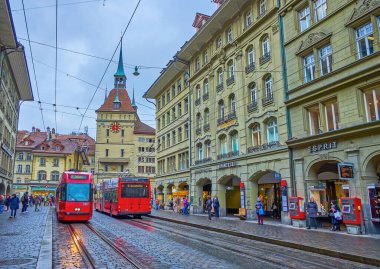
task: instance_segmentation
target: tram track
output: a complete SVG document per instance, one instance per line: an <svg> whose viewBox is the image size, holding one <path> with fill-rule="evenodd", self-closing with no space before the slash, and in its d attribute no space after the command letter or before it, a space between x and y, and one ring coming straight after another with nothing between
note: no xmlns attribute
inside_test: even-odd
<svg viewBox="0 0 380 269"><path fill-rule="evenodd" d="M144 266L140 265L138 261L126 253L123 249L119 247L110 240L104 235L93 227L90 223L84 223L82 224L68 224L70 233L78 250L80 253L88 269L89 268L99 268L98 263L97 265L96 260L91 253L88 248L80 237L74 225L81 225L86 227L93 234L112 249L116 254L128 263L134 268L141 269L145 268Z"/></svg>
<svg viewBox="0 0 380 269"><path fill-rule="evenodd" d="M260 245L249 244L249 241L244 242L240 241L235 243L227 238L212 238L212 240L208 240L206 236L210 236L210 234L206 235L206 232L210 233L210 231L203 229L204 230L203 234L194 234L194 227L190 227L183 225L184 227L179 231L171 228L165 224L170 221L162 223L153 222L149 223L139 220L132 219L124 222L139 223L134 225L138 227L140 225L147 227L151 230L153 229L163 231L178 236L196 241L214 248L224 249L225 251L234 253L234 254L247 259L247 258L253 262L257 261L282 268L285 261L288 261L286 268L300 268L300 266L310 268L331 268L331 264L336 258L326 256L331 260L318 260L314 255L314 259L305 259L305 256L297 250L287 248L288 252L283 250L287 247L280 246L276 249L262 242L258 242ZM214 233L219 234L223 237L233 237L233 236L215 232L211 232ZM267 254L269 253L274 254L275 258L269 258ZM298 253L300 257L295 256ZM355 266L351 268L359 268ZM365 265L360 263L363 267ZM250 242L254 242L252 239ZM323 256L325 255L317 254Z"/></svg>

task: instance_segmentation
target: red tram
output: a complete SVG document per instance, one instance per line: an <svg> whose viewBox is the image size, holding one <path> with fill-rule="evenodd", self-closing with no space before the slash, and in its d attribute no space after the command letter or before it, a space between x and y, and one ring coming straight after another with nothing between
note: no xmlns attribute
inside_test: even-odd
<svg viewBox="0 0 380 269"><path fill-rule="evenodd" d="M96 185L95 192L95 210L107 213L111 216L131 215L134 217L138 217L142 215L146 215L151 213L151 197L150 180L149 178L133 177L122 177L118 178L114 178L105 180L101 183Z"/></svg>
<svg viewBox="0 0 380 269"><path fill-rule="evenodd" d="M57 217L59 221L87 221L92 218L93 206L93 175L90 173L65 171L62 175L60 184L58 185L57 192L57 196L56 209Z"/></svg>

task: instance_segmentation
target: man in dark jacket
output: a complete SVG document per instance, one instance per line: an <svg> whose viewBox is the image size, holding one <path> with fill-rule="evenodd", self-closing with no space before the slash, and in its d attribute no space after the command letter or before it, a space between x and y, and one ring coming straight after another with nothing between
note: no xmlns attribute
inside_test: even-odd
<svg viewBox="0 0 380 269"><path fill-rule="evenodd" d="M220 205L217 195L215 194L212 202L213 202L214 213L216 218L219 218L219 209Z"/></svg>
<svg viewBox="0 0 380 269"><path fill-rule="evenodd" d="M20 201L18 197L17 198L16 194L13 194L11 199L10 200L10 204L11 214L9 218L15 218L16 216L17 209L19 209L19 205Z"/></svg>
<svg viewBox="0 0 380 269"><path fill-rule="evenodd" d="M212 203L211 198L212 197L208 196L206 202L206 209L208 213L208 217L211 222L211 215Z"/></svg>
<svg viewBox="0 0 380 269"><path fill-rule="evenodd" d="M22 213L26 213L27 212L27 208L29 203L29 196L27 191L26 194L25 192L21 199L22 207Z"/></svg>
<svg viewBox="0 0 380 269"><path fill-rule="evenodd" d="M312 229L311 228L312 222L314 227L316 230L317 228L317 221L316 221L318 210L318 206L313 197L312 198L311 196L310 201L307 205L307 214L309 217L309 222L308 229Z"/></svg>

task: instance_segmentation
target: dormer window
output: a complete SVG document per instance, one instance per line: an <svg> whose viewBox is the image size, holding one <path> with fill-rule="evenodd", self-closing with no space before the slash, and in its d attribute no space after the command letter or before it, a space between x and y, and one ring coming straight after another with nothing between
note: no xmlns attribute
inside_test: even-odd
<svg viewBox="0 0 380 269"><path fill-rule="evenodd" d="M25 146L29 145L29 141L25 141L24 144Z"/></svg>
<svg viewBox="0 0 380 269"><path fill-rule="evenodd" d="M56 146L55 149L56 151L60 151L61 149L61 147L60 146Z"/></svg>
<svg viewBox="0 0 380 269"><path fill-rule="evenodd" d="M122 104L118 102L113 104L114 106L115 111L116 109L120 109L121 105Z"/></svg>
<svg viewBox="0 0 380 269"><path fill-rule="evenodd" d="M40 149L44 151L45 150L45 146L41 146L41 148Z"/></svg>

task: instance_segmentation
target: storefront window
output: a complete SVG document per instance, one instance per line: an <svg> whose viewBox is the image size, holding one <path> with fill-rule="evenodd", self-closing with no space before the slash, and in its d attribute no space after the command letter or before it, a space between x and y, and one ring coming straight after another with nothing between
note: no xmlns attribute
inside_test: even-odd
<svg viewBox="0 0 380 269"><path fill-rule="evenodd" d="M366 114L368 123L369 122L374 121L380 119L380 87L379 89L375 89L373 90L367 91L364 93L365 107Z"/></svg>
<svg viewBox="0 0 380 269"><path fill-rule="evenodd" d="M375 220L380 221L380 185L376 184L378 185L373 185L368 187L369 199L371 214L372 219Z"/></svg>

